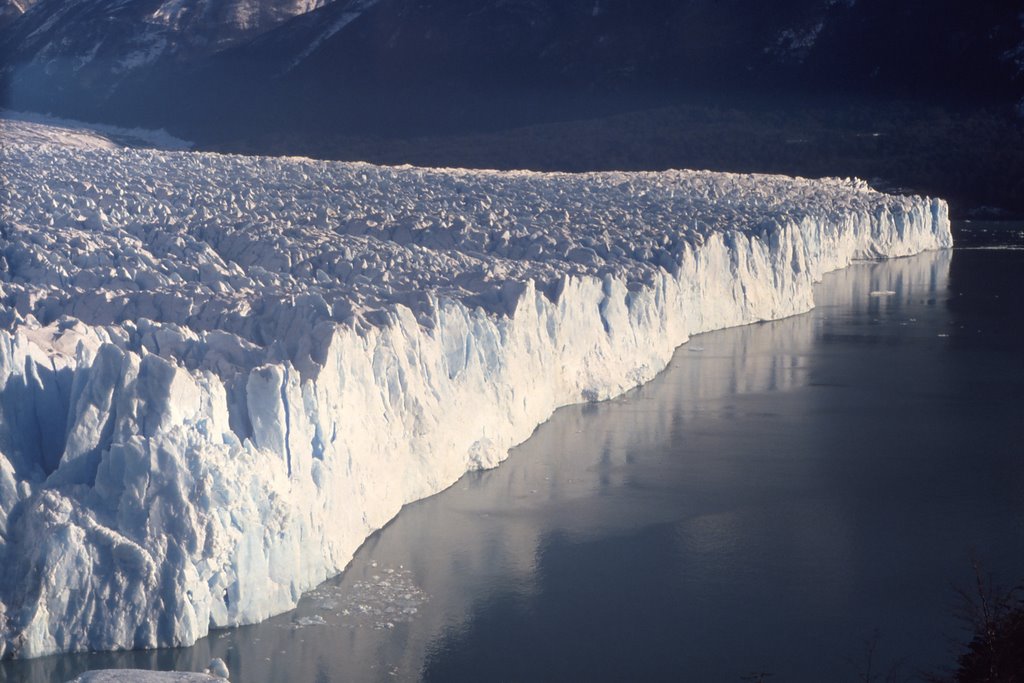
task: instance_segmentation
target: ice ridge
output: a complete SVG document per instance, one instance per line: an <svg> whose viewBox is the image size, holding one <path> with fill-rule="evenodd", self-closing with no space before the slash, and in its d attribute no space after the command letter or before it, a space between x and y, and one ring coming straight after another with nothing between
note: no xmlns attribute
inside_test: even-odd
<svg viewBox="0 0 1024 683"><path fill-rule="evenodd" d="M902 256L951 245L947 206L942 200L880 194L861 181L695 172L553 174L434 169L128 148L78 135L71 146L44 124L0 122L0 523L0 653L11 658L67 651L189 645L213 628L257 621L295 606L300 594L344 567L359 544L409 502L442 490L468 470L495 466L560 405L611 397L652 378L690 334L804 312L813 306L811 283L856 259Z"/></svg>

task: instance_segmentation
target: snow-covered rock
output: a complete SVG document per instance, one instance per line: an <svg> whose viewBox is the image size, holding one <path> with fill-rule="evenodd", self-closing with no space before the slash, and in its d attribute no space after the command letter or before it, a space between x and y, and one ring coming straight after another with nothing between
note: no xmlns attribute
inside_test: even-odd
<svg viewBox="0 0 1024 683"><path fill-rule="evenodd" d="M806 312L812 305L811 283L854 259L899 256L952 245L945 202L880 194L861 182L693 172L562 174L390 168L361 164L134 149L110 145L40 143L46 127L0 123L0 489L0 646L8 656L31 657L59 651L187 645L218 627L257 621L294 606L301 593L344 567L359 544L409 502L439 491L470 469L495 466L560 404L608 398L653 377L692 333Z"/></svg>

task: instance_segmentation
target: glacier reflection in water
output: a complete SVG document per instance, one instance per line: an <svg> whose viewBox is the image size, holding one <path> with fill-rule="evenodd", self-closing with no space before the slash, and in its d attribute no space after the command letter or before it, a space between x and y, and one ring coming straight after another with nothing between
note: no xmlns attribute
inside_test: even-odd
<svg viewBox="0 0 1024 683"><path fill-rule="evenodd" d="M215 655L227 660L235 681L528 680L735 679L754 671L770 671L787 680L855 678L856 669L842 670L863 654L863 640L879 630L879 657L921 655L923 667L945 661L950 582L968 570L969 544L984 554L1024 521L1014 502L1024 494L1023 468L1000 460L977 476L967 474L961 456L964 404L977 398L964 388L951 352L956 323L949 307L951 251L891 261L861 264L829 276L816 290L817 309L810 314L702 335L680 348L668 370L654 381L616 400L563 408L497 469L468 475L445 493L407 507L395 521L369 539L344 574L307 595L296 610L259 625L219 632L189 649L54 657L0 666L0 680L63 680L84 669L110 665L198 671ZM975 445L999 455L1006 432L1001 422ZM994 503L983 499L995 478L1003 483ZM998 561L1024 563L1020 550Z"/></svg>

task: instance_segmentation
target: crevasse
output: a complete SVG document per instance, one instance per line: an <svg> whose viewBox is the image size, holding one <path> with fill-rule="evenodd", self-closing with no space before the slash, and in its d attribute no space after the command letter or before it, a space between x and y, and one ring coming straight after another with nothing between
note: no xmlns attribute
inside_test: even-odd
<svg viewBox="0 0 1024 683"><path fill-rule="evenodd" d="M468 470L495 466L560 405L611 397L648 380L665 367L674 349L695 333L805 312L812 307L812 282L855 259L903 256L951 245L947 207L941 200L880 194L859 181L798 179L680 171L575 175L437 170L67 145L37 125L31 145L10 131L0 157L3 176L0 332L0 652L28 658L63 651L189 645L213 628L257 621L293 607L303 591L343 569L361 542L408 503L446 488Z"/></svg>

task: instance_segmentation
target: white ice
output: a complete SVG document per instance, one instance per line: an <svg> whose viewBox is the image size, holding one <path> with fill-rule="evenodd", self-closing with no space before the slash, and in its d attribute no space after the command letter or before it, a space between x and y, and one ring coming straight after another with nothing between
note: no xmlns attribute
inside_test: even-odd
<svg viewBox="0 0 1024 683"><path fill-rule="evenodd" d="M70 683L223 683L224 678L203 673L179 672L162 672L133 669L118 669L116 670L99 670L87 672L73 679Z"/></svg>
<svg viewBox="0 0 1024 683"><path fill-rule="evenodd" d="M692 333L806 312L812 305L812 282L855 259L902 256L951 245L946 205L941 200L880 194L860 181L692 172L559 174L446 170L128 148L69 134L34 122L0 122L0 477L0 652L29 658L54 652L189 645L213 628L257 621L295 606L300 594L344 568L361 542L409 502L437 492L471 469L495 466L559 405L612 397L653 377Z"/></svg>
<svg viewBox="0 0 1024 683"><path fill-rule="evenodd" d="M206 670L200 673L177 671L158 671L139 669L99 669L85 672L67 683L222 683L229 678L230 673L224 661L220 658L213 658Z"/></svg>

